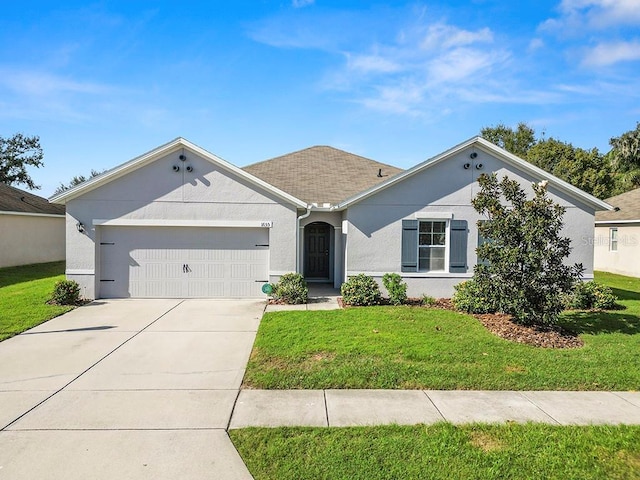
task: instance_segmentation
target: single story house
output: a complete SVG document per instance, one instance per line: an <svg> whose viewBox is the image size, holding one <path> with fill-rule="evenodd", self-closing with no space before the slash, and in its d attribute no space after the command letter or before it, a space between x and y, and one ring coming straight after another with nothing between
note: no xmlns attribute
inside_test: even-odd
<svg viewBox="0 0 640 480"><path fill-rule="evenodd" d="M610 209L609 205L477 136L405 171L330 147L314 147L245 167L239 168L181 137L51 198L50 202L67 205L67 277L80 282L87 297L260 297L263 283L276 281L285 272L300 272L310 281L330 282L338 288L349 276L363 272L380 280L385 272L399 272L408 284L408 295L451 296L454 285L472 276L478 240L476 222L481 218L469 203L479 189L476 179L482 173L494 172L514 178L530 190L532 182L547 180L550 197L567 208L565 233L574 241L570 261L584 264L587 278L593 278L593 250L592 239L595 211Z"/></svg>
<svg viewBox="0 0 640 480"><path fill-rule="evenodd" d="M47 199L8 185L0 183L0 267L6 267L65 260L65 207L61 205L50 204Z"/></svg>
<svg viewBox="0 0 640 480"><path fill-rule="evenodd" d="M602 211L596 212L595 219L594 264L595 270L620 274L629 276L640 277L640 188L609 198L605 201L616 208L612 211Z"/></svg>

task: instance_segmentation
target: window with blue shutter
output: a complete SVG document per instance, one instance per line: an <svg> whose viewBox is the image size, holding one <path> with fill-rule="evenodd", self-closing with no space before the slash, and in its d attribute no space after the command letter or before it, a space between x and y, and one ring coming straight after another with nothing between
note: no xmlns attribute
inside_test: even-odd
<svg viewBox="0 0 640 480"><path fill-rule="evenodd" d="M466 220L449 220L449 228L447 232L447 220L402 220L402 233L401 272L445 272L445 254L447 244L449 247L449 273L467 273L467 252L468 224Z"/></svg>

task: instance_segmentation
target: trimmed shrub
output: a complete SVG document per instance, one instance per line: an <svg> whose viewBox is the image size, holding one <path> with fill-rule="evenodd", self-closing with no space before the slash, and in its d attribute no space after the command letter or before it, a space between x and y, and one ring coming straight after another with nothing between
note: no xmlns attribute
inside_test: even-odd
<svg viewBox="0 0 640 480"><path fill-rule="evenodd" d="M59 305L77 305L80 301L80 286L76 281L70 280L63 280L56 282L50 301L51 303Z"/></svg>
<svg viewBox="0 0 640 480"><path fill-rule="evenodd" d="M274 298L288 304L302 304L307 302L308 298L308 286L302 275L298 273L286 273L280 277L279 282L273 285L274 289L272 294Z"/></svg>
<svg viewBox="0 0 640 480"><path fill-rule="evenodd" d="M377 282L371 277L364 274L359 274L348 278L347 282L343 283L341 287L341 292L344 303L353 306L368 306L380 304L381 294Z"/></svg>
<svg viewBox="0 0 640 480"><path fill-rule="evenodd" d="M460 283L454 286L455 292L452 301L456 309L468 313L474 313L478 314L489 313L494 313L498 310L494 300L484 295L481 289L475 280L471 279Z"/></svg>
<svg viewBox="0 0 640 480"><path fill-rule="evenodd" d="M574 309L590 309L609 310L618 308L617 302L618 298L613 293L610 287L593 281L587 282L578 282L575 287L571 295L568 296L567 307Z"/></svg>
<svg viewBox="0 0 640 480"><path fill-rule="evenodd" d="M407 299L407 285L399 274L395 273L386 273L382 278L382 282L388 293L390 303L394 305L400 305L406 303Z"/></svg>

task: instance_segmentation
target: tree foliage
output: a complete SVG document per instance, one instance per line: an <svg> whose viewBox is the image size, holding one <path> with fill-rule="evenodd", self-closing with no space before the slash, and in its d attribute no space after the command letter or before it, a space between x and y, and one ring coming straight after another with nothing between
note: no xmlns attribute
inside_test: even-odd
<svg viewBox="0 0 640 480"><path fill-rule="evenodd" d="M612 195L614 188L614 178L610 161L595 148L591 150L586 150L552 138L544 140L539 140L529 151L526 159L532 163L575 186L599 198L606 198Z"/></svg>
<svg viewBox="0 0 640 480"><path fill-rule="evenodd" d="M84 175L75 176L66 184L62 183L58 186L54 192L54 195L56 195L63 192L92 178L104 173L104 171L99 171L92 169L89 177L85 177Z"/></svg>
<svg viewBox="0 0 640 480"><path fill-rule="evenodd" d="M32 179L27 171L28 166L39 168L43 165L43 151L40 145L40 140L38 136L27 136L19 133L7 138L0 136L0 182L10 185L17 184L24 184L31 190L40 188Z"/></svg>
<svg viewBox="0 0 640 480"><path fill-rule="evenodd" d="M622 193L628 190L640 187L640 121L634 130L626 132L620 136L611 138L610 143L612 149L609 154L609 158L616 174L617 186L615 193Z"/></svg>
<svg viewBox="0 0 640 480"><path fill-rule="evenodd" d="M478 222L479 234L490 240L479 246L477 252L480 261L474 268L473 286L482 298L497 311L512 315L515 321L522 324L547 326L555 324L563 308L563 297L571 292L575 283L579 280L583 271L582 265L569 266L564 263L571 250L570 239L560 235L565 209L548 198L545 182L532 185L534 197L529 199L518 182L505 176L500 182L495 174L489 175L483 174L478 179L480 191L472 201L474 208L489 220Z"/></svg>
<svg viewBox="0 0 640 480"><path fill-rule="evenodd" d="M520 122L517 126L515 130L503 124L499 124L494 127L486 127L481 130L481 136L489 141L510 152L526 160L528 151L536 142L535 133L534 129L530 127L524 122Z"/></svg>
<svg viewBox="0 0 640 480"><path fill-rule="evenodd" d="M481 130L482 137L577 187L599 198L606 198L640 186L640 123L632 130L610 140L612 150L605 155L596 148L586 150L554 138L536 138L535 130L524 123L519 123L515 129L501 124L494 127L486 127Z"/></svg>

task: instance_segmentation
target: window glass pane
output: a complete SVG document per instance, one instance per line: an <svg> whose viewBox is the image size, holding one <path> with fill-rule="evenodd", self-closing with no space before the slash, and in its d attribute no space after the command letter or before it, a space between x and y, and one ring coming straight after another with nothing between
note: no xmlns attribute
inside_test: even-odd
<svg viewBox="0 0 640 480"><path fill-rule="evenodd" d="M428 222L424 221L422 222L420 222L420 232L429 233L432 231L432 222Z"/></svg>
<svg viewBox="0 0 640 480"><path fill-rule="evenodd" d="M446 228L446 222L432 222L433 224L433 231L439 233L444 233Z"/></svg>
<svg viewBox="0 0 640 480"><path fill-rule="evenodd" d="M445 249L441 247L421 247L419 250L419 271L443 271L445 267Z"/></svg>
<svg viewBox="0 0 640 480"><path fill-rule="evenodd" d="M443 233L437 233L439 234L434 234L433 245L445 245L445 234Z"/></svg>

